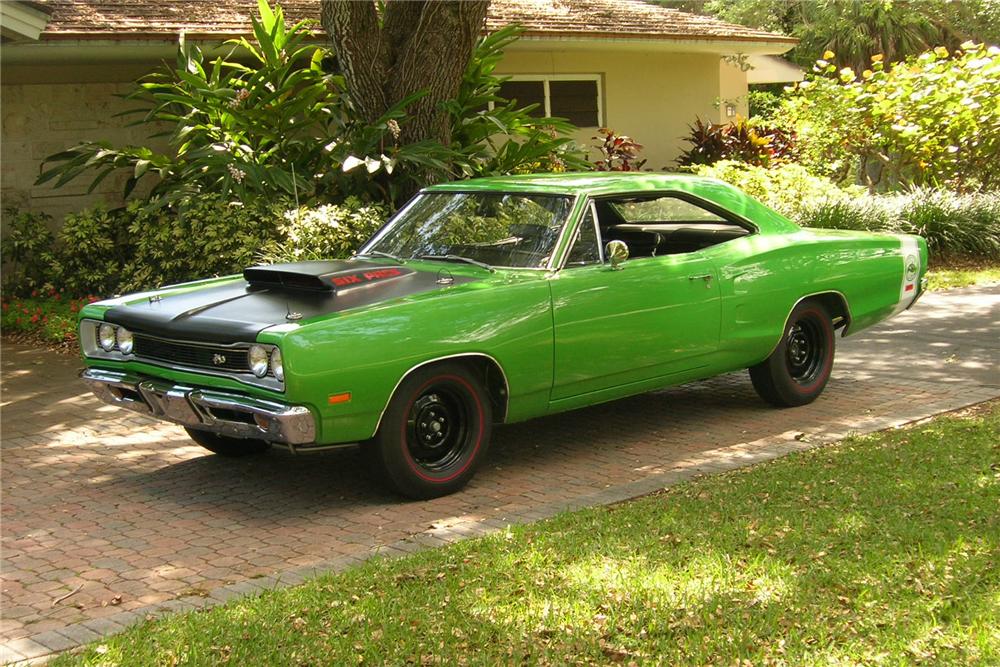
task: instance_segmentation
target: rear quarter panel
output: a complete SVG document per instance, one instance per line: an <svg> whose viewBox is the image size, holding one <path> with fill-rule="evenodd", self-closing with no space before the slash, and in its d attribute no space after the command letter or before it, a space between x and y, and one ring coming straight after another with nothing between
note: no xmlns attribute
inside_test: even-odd
<svg viewBox="0 0 1000 667"><path fill-rule="evenodd" d="M792 233L759 234L732 241L715 247L722 292L722 312L721 352L733 368L744 367L760 362L769 355L780 338L787 316L798 301L810 295L828 292L840 293L847 302L851 317L845 335L855 333L892 315L900 302L904 268L901 239L899 235L816 229L800 229ZM926 266L926 244L919 238L921 253L921 276Z"/></svg>

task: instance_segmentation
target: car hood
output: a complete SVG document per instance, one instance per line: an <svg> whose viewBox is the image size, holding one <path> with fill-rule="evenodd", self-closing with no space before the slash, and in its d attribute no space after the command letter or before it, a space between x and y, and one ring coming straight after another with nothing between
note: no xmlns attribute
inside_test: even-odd
<svg viewBox="0 0 1000 667"><path fill-rule="evenodd" d="M269 327L383 302L474 280L445 270L437 271L353 260L304 262L247 268L242 279L212 284L200 289L151 296L112 307L105 312L104 319L134 331L174 339L226 343L255 341L258 333Z"/></svg>

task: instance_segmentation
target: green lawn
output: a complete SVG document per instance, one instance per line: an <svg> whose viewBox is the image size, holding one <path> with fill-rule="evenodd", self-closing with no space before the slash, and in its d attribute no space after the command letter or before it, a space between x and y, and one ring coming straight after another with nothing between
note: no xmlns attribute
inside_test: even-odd
<svg viewBox="0 0 1000 667"><path fill-rule="evenodd" d="M932 262L928 274L928 289L937 290L1000 282L1000 265L994 261L984 260L967 260L963 261L954 261L937 264Z"/></svg>
<svg viewBox="0 0 1000 667"><path fill-rule="evenodd" d="M972 416L945 417L908 429L863 437L741 471L705 478L633 502L565 514L555 519L395 561L374 561L341 574L207 611L177 615L144 625L54 664L495 664L638 663L716 665L999 664L1000 653L1000 401Z"/></svg>

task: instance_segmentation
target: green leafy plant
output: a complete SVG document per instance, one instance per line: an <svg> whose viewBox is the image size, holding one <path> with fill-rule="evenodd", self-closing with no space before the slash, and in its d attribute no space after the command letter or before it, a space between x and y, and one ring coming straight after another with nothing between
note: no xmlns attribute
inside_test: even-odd
<svg viewBox="0 0 1000 667"><path fill-rule="evenodd" d="M500 96L501 85L511 77L495 75L495 69L503 57L505 49L518 39L524 28L517 26L507 26L482 38L477 45L466 71L456 98L446 103L452 123L451 144L457 150L455 175L468 177L588 168L583 152L575 147L569 135L577 128L562 118L538 118L532 115L538 104L521 106Z"/></svg>
<svg viewBox="0 0 1000 667"><path fill-rule="evenodd" d="M647 160L637 158L643 146L626 135L621 135L609 128L600 128L598 136L592 137L595 141L594 147L599 151L600 157L592 164L597 171L640 171Z"/></svg>
<svg viewBox="0 0 1000 667"><path fill-rule="evenodd" d="M795 134L780 128L757 124L742 118L738 118L734 121L726 124L705 123L699 118L690 127L690 132L686 140L693 145L679 157L677 163L683 166L702 164L713 164L722 160L735 160L753 165L766 165L795 157Z"/></svg>
<svg viewBox="0 0 1000 667"><path fill-rule="evenodd" d="M815 205L833 203L856 198L866 193L863 187L841 187L826 178L812 175L805 167L795 163L784 163L768 168L733 160L723 160L711 165L703 165L693 168L696 174L725 181L793 220L798 218L803 208Z"/></svg>
<svg viewBox="0 0 1000 667"><path fill-rule="evenodd" d="M278 227L276 237L265 242L256 259L262 263L272 263L341 258L348 257L365 241L379 229L389 216L385 205L366 203L357 198L349 197L341 205L325 205L313 208L299 208L286 211Z"/></svg>
<svg viewBox="0 0 1000 667"><path fill-rule="evenodd" d="M183 206L150 209L137 202L130 204L127 211L130 242L129 249L130 258L124 266L118 291L131 291L213 276L236 273L255 262L255 257L269 240L276 236L283 213L290 205L285 201L266 202L259 199L238 203L216 195L203 195L186 201Z"/></svg>
<svg viewBox="0 0 1000 667"><path fill-rule="evenodd" d="M37 182L54 181L58 187L89 171L97 171L91 189L115 170L126 169L131 172L125 187L126 197L144 175L158 176L152 190L153 200L163 203L203 192L233 193L241 197L252 195L301 197L308 198L320 193L327 173L338 166L326 149L330 136L341 132L342 117L330 110L343 104L340 79L322 70L323 48L304 43L310 35L308 22L300 22L287 29L281 8L259 0L259 17L252 17L254 42L241 38L227 42L233 49L228 57L207 62L198 46L181 42L174 67L141 79L130 98L139 104L137 124L167 124L172 154L159 154L146 147L113 148L107 143L87 142L47 158L50 168L42 173ZM250 66L234 58L239 55L250 60Z"/></svg>
<svg viewBox="0 0 1000 667"><path fill-rule="evenodd" d="M879 54L873 58L869 68L857 73L849 68L838 69L832 63L833 53L816 63L814 74L799 86L782 108L797 130L803 146L802 162L811 170L838 180L855 180L875 191L890 191L912 186L940 186L956 190L990 189L1000 184L996 167L1000 151L1000 48L966 43L956 53L941 47L887 67Z"/></svg>
<svg viewBox="0 0 1000 667"><path fill-rule="evenodd" d="M75 296L90 294L109 295L118 291L126 264L132 254L132 245L129 230L129 217L123 209L108 210L105 206L98 206L73 214L67 215L60 229L49 261L47 285Z"/></svg>
<svg viewBox="0 0 1000 667"><path fill-rule="evenodd" d="M3 211L5 233L2 246L2 253L4 266L3 279L3 289L5 294L18 294L23 296L39 288L48 281L49 256L54 242L54 236L50 228L51 216L43 213L24 212L13 206Z"/></svg>

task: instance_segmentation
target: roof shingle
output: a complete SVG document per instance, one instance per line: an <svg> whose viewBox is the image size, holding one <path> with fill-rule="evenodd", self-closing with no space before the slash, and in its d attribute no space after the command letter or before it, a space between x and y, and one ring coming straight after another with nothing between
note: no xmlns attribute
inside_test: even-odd
<svg viewBox="0 0 1000 667"><path fill-rule="evenodd" d="M758 30L637 0L492 0L487 19L487 31L512 23L523 24L527 35L541 37L591 37L645 39L703 39L795 43L794 38ZM189 35L227 37L244 34L250 30L250 17L256 10L255 0L51 0L42 0L43 4L51 10L51 18L42 39L149 39L164 38L184 32ZM319 0L283 0L282 5L288 18L294 21L319 18Z"/></svg>

